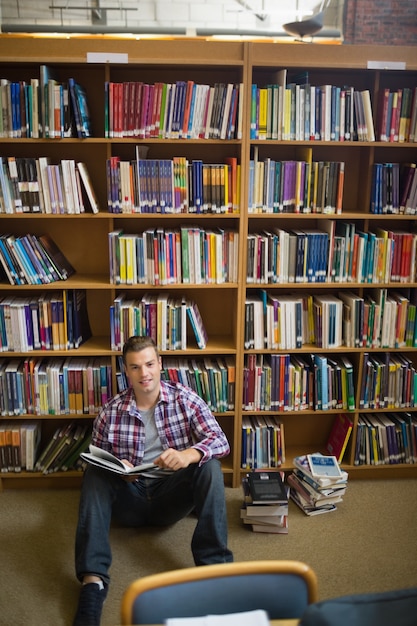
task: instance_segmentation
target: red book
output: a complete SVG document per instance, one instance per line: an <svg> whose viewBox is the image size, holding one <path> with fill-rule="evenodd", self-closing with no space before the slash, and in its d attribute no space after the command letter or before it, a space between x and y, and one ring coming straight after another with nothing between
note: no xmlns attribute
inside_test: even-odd
<svg viewBox="0 0 417 626"><path fill-rule="evenodd" d="M134 89L134 123L133 134L136 138L140 134L141 112L142 101L143 83L141 82L136 82Z"/></svg>
<svg viewBox="0 0 417 626"><path fill-rule="evenodd" d="M121 136L124 137L129 136L129 116L130 112L129 91L129 82L123 82L121 86L122 108L122 119Z"/></svg>
<svg viewBox="0 0 417 626"><path fill-rule="evenodd" d="M149 97L150 85L146 83L142 84L141 103L140 115L139 132L139 138L146 138L146 128L148 112Z"/></svg>
<svg viewBox="0 0 417 626"><path fill-rule="evenodd" d="M153 109L152 114L151 137L159 137L159 131L161 120L161 105L163 86L163 82L156 82L154 88Z"/></svg>
<svg viewBox="0 0 417 626"><path fill-rule="evenodd" d="M335 418L326 446L326 452L331 455L334 455L337 459L339 463L341 462L353 427L353 422L347 414L339 413Z"/></svg>
<svg viewBox="0 0 417 626"><path fill-rule="evenodd" d="M381 90L379 99L378 104L378 109L377 113L378 117L377 128L377 139L380 141L388 141L389 137L389 130L387 133L387 128L389 128L388 113L389 107L390 91L389 87Z"/></svg>
<svg viewBox="0 0 417 626"><path fill-rule="evenodd" d="M399 124L401 107L402 95L402 91L401 89L396 92L394 92L392 109L390 131L389 142L398 142L399 134Z"/></svg>
<svg viewBox="0 0 417 626"><path fill-rule="evenodd" d="M414 235L411 233L403 233L402 253L401 258L400 278L400 282L404 283L409 282L410 278L411 264L411 258L412 242Z"/></svg>
<svg viewBox="0 0 417 626"><path fill-rule="evenodd" d="M192 97L194 85L194 81L187 81L185 97L184 112L182 128L180 130L180 136L186 139L188 132L188 127L190 115Z"/></svg>

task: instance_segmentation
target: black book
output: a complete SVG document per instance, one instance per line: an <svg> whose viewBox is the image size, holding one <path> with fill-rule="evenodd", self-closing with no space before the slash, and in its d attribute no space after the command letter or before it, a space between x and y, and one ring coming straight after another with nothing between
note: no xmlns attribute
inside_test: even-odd
<svg viewBox="0 0 417 626"><path fill-rule="evenodd" d="M65 256L62 251L56 244L49 234L44 234L37 237L37 238L49 259L59 275L61 280L65 280L75 272L74 268Z"/></svg>
<svg viewBox="0 0 417 626"><path fill-rule="evenodd" d="M87 303L87 294L86 290L68 290L67 297L71 307L71 310L67 318L69 331L71 328L71 335L68 333L70 343L73 348L78 349L80 345L89 339L92 335L88 314Z"/></svg>
<svg viewBox="0 0 417 626"><path fill-rule="evenodd" d="M284 504L288 502L288 498L284 483L279 472L266 471L248 472L248 482L251 500L253 504Z"/></svg>

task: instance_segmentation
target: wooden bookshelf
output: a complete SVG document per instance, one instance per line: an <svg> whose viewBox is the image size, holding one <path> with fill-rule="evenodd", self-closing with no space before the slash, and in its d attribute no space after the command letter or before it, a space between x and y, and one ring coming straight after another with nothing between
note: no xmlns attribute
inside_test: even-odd
<svg viewBox="0 0 417 626"><path fill-rule="evenodd" d="M312 147L312 159L319 161L344 161L345 173L342 214L336 215L287 213L275 215L244 212L245 232L254 233L280 228L285 230L298 229L321 229L324 220L333 219L337 222L353 222L358 229L368 232L377 228L414 230L414 215L376 215L370 213L370 204L373 164L379 162L403 162L414 161L416 156L416 144L399 143L348 141L299 141L250 140L246 151L252 154L257 147L259 161L268 158L278 160L299 159L299 148ZM370 90L375 120L377 116L378 93L384 86L393 90L416 84L416 65L412 48L360 46L335 46L329 50L319 46L308 47L285 45L276 47L261 43L251 43L249 47L249 81L262 87L275 82L280 70L287 70L287 83L292 81L297 74L308 73L308 82L313 85L330 84L340 86L353 85L357 90ZM365 354L374 352L366 348L348 348L342 345L331 350L305 344L299 349L285 352L296 353L301 357L313 353L336 357L345 354L353 364L355 376L355 410L349 413L353 423L353 431L343 459L343 466L352 478L379 478L416 476L416 466L412 464L386 465L354 465L355 447L359 415L374 412L369 409L361 411L359 407L360 383L364 366ZM317 450L323 452L337 410L331 409L327 411L298 411L280 412L279 418L285 426L286 458L284 468L291 467L293 457ZM276 295L294 293L302 297L311 294L334 294L346 290L362 296L384 286L393 290L401 284L372 285L352 282L338 283L301 283L265 285L246 284L246 292L249 296L261 288ZM387 69L391 63L404 62L404 70L394 71ZM415 364L414 349L406 348L404 354ZM382 69L368 70L368 61L379 61L378 66ZM398 353L402 350L383 350L379 347L374 353ZM413 283L403 287L411 290L415 287ZM389 414L388 408L378 410ZM245 257L241 266L246 267ZM246 282L246 275L241 278Z"/></svg>
<svg viewBox="0 0 417 626"><path fill-rule="evenodd" d="M19 37L5 35L0 37L1 77L13 81L26 80L39 75L39 65L44 64L54 68L59 81L74 77L85 87L92 118L93 138L23 139L0 138L1 156L32 157L47 156L56 164L63 158L85 161L101 207L100 213L76 215L1 214L2 232L17 234L49 232L77 271L68 281L41 287L45 289L86 289L92 337L77 350L52 352L38 351L29 355L48 359L59 356L89 357L109 356L115 373L117 356L110 345L110 308L116 296L124 291L135 297L162 291L189 297L197 302L209 334L208 346L201 351L192 340L185 351L167 351L164 356L202 359L206 356L233 357L236 367L235 410L216 414L230 441L231 453L223 464L226 485L238 486L245 470L241 468L241 435L244 362L250 351L244 349L245 298L261 286L246 283L247 235L258 231L279 228L319 228L322 221L329 218L354 223L365 232L380 225L413 229L415 216L373 215L369 211L373 163L389 161L407 162L416 160L417 144L372 142L324 142L262 141L249 139L251 83L266 84L274 81L277 70L287 69L287 73L308 70L311 83L353 84L357 89L369 89L374 104L381 86L398 88L417 84L417 64L414 47L333 46L189 40L136 41L85 37L64 39ZM244 120L242 139L139 139L135 137L104 138L104 88L105 82L140 81L146 82L188 80L212 85L217 82L242 83L244 87ZM149 158L161 159L182 156L210 163L222 163L228 156L237 158L242 170L239 212L231 214L115 214L107 212L106 160L113 156L133 161L136 145L149 145ZM216 228L232 229L239 234L239 280L234 283L201 285L113 285L109 279L108 232L118 229L137 234L148 228L179 228L185 224L195 224L203 229ZM313 160L345 161L345 181L342 215L250 214L247 209L249 163L255 145L261 158L295 159L300 146L313 148ZM280 412L278 416L285 425L286 457L283 470L291 470L294 455L323 450L336 410L324 411ZM352 477L381 478L417 475L417 464L354 466L354 446L360 410L356 408L351 414L355 427L342 465ZM46 475L28 472L16 473L0 473L0 487L7 488L29 486L62 487L79 483L77 472ZM352 291L362 294L378 287L356 283L344 283L336 285L260 285L273 293ZM329 352L304 345L300 352L346 353L354 363L356 381L361 379L366 348L353 349L341 347ZM92 420L95 415L42 415L44 444L59 421L76 419ZM1 283L0 295L36 295L42 288L25 285L17 287ZM368 60L387 64L405 62L406 70L367 69ZM28 355L2 352L2 360ZM90 53L101 54L100 62L89 57ZM406 352L416 364L415 350ZM401 285L401 289L415 289L415 284ZM36 418L30 415L12 418L18 420ZM397 284L387 284L388 289L397 288ZM359 389L355 384L357 408Z"/></svg>

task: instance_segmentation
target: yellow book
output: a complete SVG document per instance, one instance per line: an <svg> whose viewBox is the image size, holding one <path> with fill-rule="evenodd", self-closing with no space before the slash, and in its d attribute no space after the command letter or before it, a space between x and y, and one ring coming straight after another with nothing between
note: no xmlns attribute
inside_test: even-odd
<svg viewBox="0 0 417 626"><path fill-rule="evenodd" d="M223 193L223 207L225 212L229 212L232 206L232 198L229 199L229 172L227 164L224 164L221 168L221 177Z"/></svg>
<svg viewBox="0 0 417 626"><path fill-rule="evenodd" d="M284 95L284 108L283 123L283 127L282 140L290 140L291 128L291 89L287 88L286 87Z"/></svg>
<svg viewBox="0 0 417 626"><path fill-rule="evenodd" d="M228 173L228 195L226 196L228 199L228 211L233 213L237 212L239 207L238 202L238 177L237 170L238 166L236 157L227 157L225 160Z"/></svg>
<svg viewBox="0 0 417 626"><path fill-rule="evenodd" d="M119 248L119 280L120 284L126 284L127 282L126 250L126 236L120 236L118 240Z"/></svg>
<svg viewBox="0 0 417 626"><path fill-rule="evenodd" d="M389 282L389 267L387 267L387 257L388 247L389 231L385 229L378 227L377 230L377 237L383 242L381 254L382 258L380 260L380 282Z"/></svg>
<svg viewBox="0 0 417 626"><path fill-rule="evenodd" d="M135 242L134 237L127 235L122 237L125 242L125 252L126 260L125 258L126 266L126 284L134 284L136 281L136 265Z"/></svg>
<svg viewBox="0 0 417 626"><path fill-rule="evenodd" d="M268 96L268 92L267 88L259 88L259 109L258 132L258 139L266 139L267 135L267 130Z"/></svg>

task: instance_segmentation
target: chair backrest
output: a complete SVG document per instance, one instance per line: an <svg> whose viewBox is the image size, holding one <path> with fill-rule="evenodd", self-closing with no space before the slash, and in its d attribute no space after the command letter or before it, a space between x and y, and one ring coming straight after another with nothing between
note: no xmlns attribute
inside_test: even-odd
<svg viewBox="0 0 417 626"><path fill-rule="evenodd" d="M410 588L385 592L356 594L339 597L311 604L304 613L300 622L300 626L406 626L417 626L417 588Z"/></svg>
<svg viewBox="0 0 417 626"><path fill-rule="evenodd" d="M122 599L122 607L121 624L162 624L167 618L178 617L194 617L212 614L224 614L261 609L266 611L271 619L300 618L309 603L316 602L318 598L318 589L317 578L313 570L307 565L298 561L263 560L209 565L165 572L144 577L132 582L126 590Z"/></svg>

